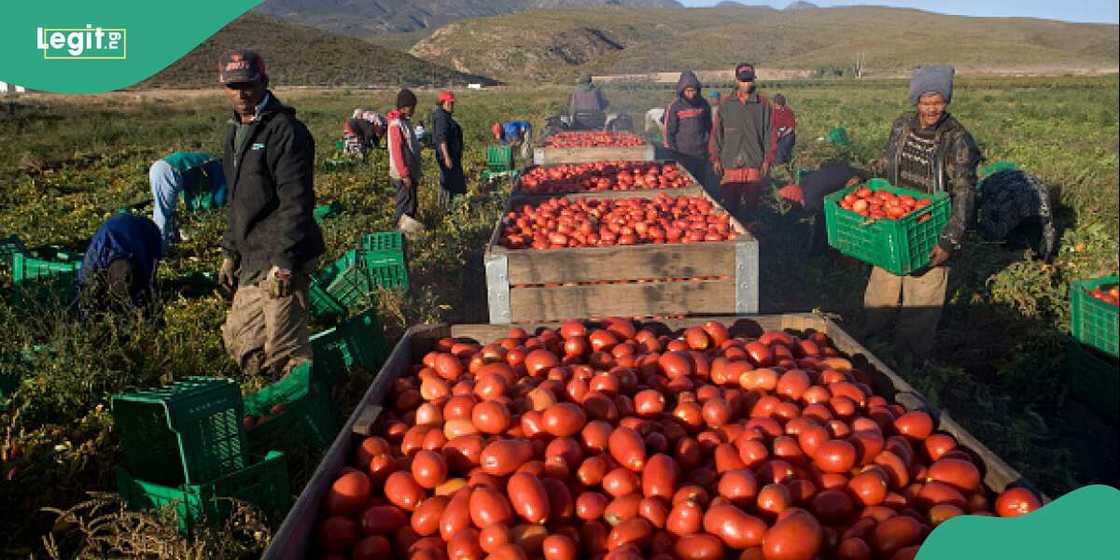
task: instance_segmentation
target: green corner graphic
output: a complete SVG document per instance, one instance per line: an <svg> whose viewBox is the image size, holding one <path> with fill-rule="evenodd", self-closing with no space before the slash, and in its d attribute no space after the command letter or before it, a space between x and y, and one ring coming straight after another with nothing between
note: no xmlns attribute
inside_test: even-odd
<svg viewBox="0 0 1120 560"><path fill-rule="evenodd" d="M227 24L258 4L262 0L204 0L192 3L171 3L131 0L96 2L77 0L44 0L37 2L14 3L5 7L5 17L0 26L0 80L34 90L61 93L98 93L129 87L153 75L184 56Z"/></svg>
<svg viewBox="0 0 1120 560"><path fill-rule="evenodd" d="M1120 546L1114 533L1117 529L1115 513L1120 507L1120 490L1106 485L1090 485L1078 489L1025 516L1010 518L964 516L951 519L932 532L919 551L916 560L961 560L984 559L1042 560L1093 560L1117 557Z"/></svg>

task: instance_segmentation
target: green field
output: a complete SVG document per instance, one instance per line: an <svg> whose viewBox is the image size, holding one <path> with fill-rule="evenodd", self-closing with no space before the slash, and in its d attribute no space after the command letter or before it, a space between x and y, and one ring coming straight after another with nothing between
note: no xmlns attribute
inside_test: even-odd
<svg viewBox="0 0 1120 560"><path fill-rule="evenodd" d="M1069 385L1062 370L1062 342L1068 323L1067 288L1071 280L1116 272L1118 265L1118 79L1108 78L961 79L950 110L973 132L988 161L1012 159L1056 189L1063 247L1052 265L974 238L953 268L950 302L936 342L935 365L910 374L910 381L1053 498L1088 482L1120 482L1116 427L1103 424L1066 397ZM17 308L5 298L0 305L0 353L7 355L37 344L47 349L30 357L29 370L0 419L0 449L14 458L0 468L0 549L19 557L43 553L43 535L51 534L64 558L73 556L85 541L87 555L127 555L137 552L138 535L163 534L130 518L116 518L108 537L83 539L72 518L59 522L46 508L70 508L85 500L87 491L112 491L112 469L120 453L108 408L108 395L121 389L189 375L232 376L251 387L261 380L243 379L222 351L218 330L228 304L216 293L177 293L170 281L187 273L217 271L223 211L192 216L185 226L191 237L159 268L165 302L165 325L100 322L78 327L49 310ZM0 238L16 233L31 245L53 243L79 247L115 209L150 198L146 167L172 149L218 150L228 114L219 90L197 92L120 93L94 97L26 96L0 112L0 134L7 144L0 157ZM436 206L435 168L429 151L419 214L431 234L428 241L413 244L410 255L413 292L408 299L386 297L381 312L392 340L410 324L428 321L477 322L486 321L481 252L504 202L504 191L489 192L473 181L468 203L444 215ZM341 202L345 212L323 224L331 257L356 243L361 232L389 229L393 203L383 149L362 164L330 165L342 121L357 106L386 109L393 92L280 90L278 96L296 108L317 139L317 197ZM809 227L775 200L766 211L745 221L762 223L762 312L820 310L856 332L867 266L831 257L804 259L798 251ZM810 167L837 154L818 138L834 126L844 126L855 141L852 157L863 163L875 156L886 139L890 121L905 108L905 83L832 81L766 85L768 93L784 92L799 117L798 167ZM565 104L567 89L548 87L460 92L457 113L468 140L465 167L472 178L482 171L489 122L500 118L525 117L539 124ZM267 538L248 529L235 538L203 539L192 547L169 540L163 552L170 557L250 554ZM614 106L637 112L667 103L669 90L658 86L607 90ZM305 480L314 457L295 462L294 481ZM425 115L434 104L434 92L422 93L420 112ZM8 286L6 265L0 272L0 285Z"/></svg>

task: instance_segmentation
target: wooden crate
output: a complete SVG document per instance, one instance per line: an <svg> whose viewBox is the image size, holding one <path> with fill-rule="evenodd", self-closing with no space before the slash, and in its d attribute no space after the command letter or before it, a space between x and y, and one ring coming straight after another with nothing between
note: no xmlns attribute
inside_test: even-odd
<svg viewBox="0 0 1120 560"><path fill-rule="evenodd" d="M511 197L539 197L543 198L567 195L576 197L615 198L623 198L650 193L663 193L674 196L698 196L704 191L700 183L681 163L671 160L640 160L652 162L662 165L669 163L676 165L679 173L689 179L691 186L682 188L660 189L638 189L626 191L593 191L566 193L562 194L554 193L535 193L525 191L520 187L525 175L519 177L512 190ZM554 164L552 165L543 165L534 167L551 167L564 164ZM640 161L638 160L625 160L629 161Z"/></svg>
<svg viewBox="0 0 1120 560"><path fill-rule="evenodd" d="M649 143L637 146L573 148L541 147L535 148L533 161L534 165L548 165L566 163L580 163L617 160L636 161L651 161L655 159L655 147Z"/></svg>
<svg viewBox="0 0 1120 560"><path fill-rule="evenodd" d="M729 241L538 250L528 249L510 250L498 244L503 223L500 219L493 232L484 256L490 323L555 321L569 318L638 317L719 315L758 313L759 271L758 242L732 217L732 226L742 235ZM644 190L621 193L588 193L556 196L567 198L616 198L629 197L652 198L662 193L680 197L688 193ZM510 197L502 217L520 204L539 204L545 197ZM699 187L690 196L702 196L719 205ZM591 284L604 281L624 283L608 284Z"/></svg>
<svg viewBox="0 0 1120 560"><path fill-rule="evenodd" d="M410 328L396 346L304 489L263 556L267 560L293 560L305 558L314 539L314 528L320 520L322 501L337 474L348 464L353 453L364 437L371 435L376 421L396 379L407 374L440 337L471 337L485 342L506 336L510 327L495 325L422 325ZM948 433L975 457L984 473L984 484L989 490L998 493L1013 485L1032 487L1022 476L953 420L948 413L932 409L921 394L833 322L823 317L811 314L786 314L762 316L716 317L728 326L733 335L757 336L766 330L817 331L827 334L836 348L850 358L856 367L871 374L876 392L900 404L909 410L927 410L937 421L937 430ZM657 333L667 329L677 333L700 322L694 319L652 322L644 325ZM520 325L530 330L542 325ZM1050 501L1045 495L1040 494L1044 502Z"/></svg>

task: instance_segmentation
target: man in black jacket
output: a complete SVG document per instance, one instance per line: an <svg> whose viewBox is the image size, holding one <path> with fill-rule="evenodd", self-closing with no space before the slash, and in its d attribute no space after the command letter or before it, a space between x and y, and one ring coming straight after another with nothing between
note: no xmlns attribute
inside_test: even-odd
<svg viewBox="0 0 1120 560"><path fill-rule="evenodd" d="M442 91L438 97L438 104L433 113L432 121L433 125L432 136L436 151L436 158L440 173L440 186L439 201L442 208L449 209L455 198L466 193L466 182L461 160L464 146L462 127L453 117L456 96L450 91Z"/></svg>
<svg viewBox="0 0 1120 560"><path fill-rule="evenodd" d="M975 221L976 167L982 156L971 134L947 110L952 99L954 71L952 66L932 65L921 67L915 72L910 84L910 102L916 109L896 119L881 157L870 166L868 175L887 178L891 184L930 193L948 192L952 200L950 219L930 252L930 266L905 276L898 276L874 266L865 291L866 331L873 334L892 333L900 369L906 370L922 363L933 347L934 336L946 297L951 258L963 249L966 229ZM897 323L893 329L888 328L895 318Z"/></svg>
<svg viewBox="0 0 1120 560"><path fill-rule="evenodd" d="M226 348L244 371L277 377L286 374L293 366L311 358L308 328L308 278L324 248L323 236L313 217L315 198L313 186L314 141L306 126L295 118L295 110L282 104L268 89L268 78L262 58L251 50L236 50L226 53L220 61L219 76L234 113L225 138L224 168L229 188L228 226L222 241L224 259L219 276L220 284L234 293L233 303L222 332Z"/></svg>
<svg viewBox="0 0 1120 560"><path fill-rule="evenodd" d="M708 179L708 146L712 123L711 108L701 94L702 85L693 71L689 70L681 73L676 89L678 97L665 109L663 138L664 147L673 152L678 160L693 176L700 184Z"/></svg>

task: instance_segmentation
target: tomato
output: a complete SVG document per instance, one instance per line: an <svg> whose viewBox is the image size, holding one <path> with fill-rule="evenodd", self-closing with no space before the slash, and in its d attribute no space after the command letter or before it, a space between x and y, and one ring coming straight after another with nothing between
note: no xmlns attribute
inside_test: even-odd
<svg viewBox="0 0 1120 560"><path fill-rule="evenodd" d="M762 544L764 535L766 531L766 523L760 519L751 515L732 505L719 504L711 506L705 514L703 520L704 531L717 536L730 548L741 549Z"/></svg>
<svg viewBox="0 0 1120 560"><path fill-rule="evenodd" d="M319 524L316 533L317 542L320 548L329 552L347 552L358 541L359 532L357 523L348 517L335 515L326 519Z"/></svg>
<svg viewBox="0 0 1120 560"><path fill-rule="evenodd" d="M510 524L513 520L513 512L511 506L504 493L490 486L479 486L471 492L469 503L470 516L474 525L480 529L484 529L497 524Z"/></svg>
<svg viewBox="0 0 1120 560"><path fill-rule="evenodd" d="M394 506L385 505L371 507L362 514L360 521L362 533L368 535L392 535L401 528L409 525L409 516L401 509Z"/></svg>
<svg viewBox="0 0 1120 560"><path fill-rule="evenodd" d="M633 429L621 427L614 430L609 437L608 446L611 457L624 467L640 473L646 463L646 453L644 441Z"/></svg>
<svg viewBox="0 0 1120 560"><path fill-rule="evenodd" d="M554 436L561 437L567 437L579 433L586 424L587 417L582 408L572 403L559 403L551 406L544 411L542 419L544 429Z"/></svg>
<svg viewBox="0 0 1120 560"><path fill-rule="evenodd" d="M932 434L934 427L933 421L929 414L921 411L913 411L902 415L894 421L894 427L901 434L909 438L916 440L924 440Z"/></svg>
<svg viewBox="0 0 1120 560"><path fill-rule="evenodd" d="M507 492L515 512L529 523L541 523L548 519L550 512L550 507L548 493L543 483L535 476L525 473L517 473L511 476L507 484Z"/></svg>
<svg viewBox="0 0 1120 560"><path fill-rule="evenodd" d="M344 515L358 512L365 506L371 495L372 487L369 477L364 473L356 469L346 468L342 473L333 483L327 496L326 504L328 513L335 515Z"/></svg>
<svg viewBox="0 0 1120 560"><path fill-rule="evenodd" d="M833 439L820 444L814 456L815 464L825 473L842 473L850 471L855 464L857 456L856 448L846 440Z"/></svg>
<svg viewBox="0 0 1120 560"><path fill-rule="evenodd" d="M389 475L385 482L384 491L386 498L394 505L406 511L412 512L425 495L423 487L421 487L409 472L398 471Z"/></svg>
<svg viewBox="0 0 1120 560"><path fill-rule="evenodd" d="M823 531L818 521L810 514L802 510L793 510L791 513L781 518L766 531L762 544L763 553L766 560L813 560L821 549L823 544Z"/></svg>
<svg viewBox="0 0 1120 560"><path fill-rule="evenodd" d="M411 516L410 525L417 534L423 536L428 536L433 535L440 531L440 520L450 500L450 499L444 496L435 496L423 500L416 508Z"/></svg>
<svg viewBox="0 0 1120 560"><path fill-rule="evenodd" d="M1007 489L998 496L995 503L995 512L1001 517L1015 517L1029 513L1034 511L1041 507L1041 501L1035 493L1025 488L1018 487Z"/></svg>

